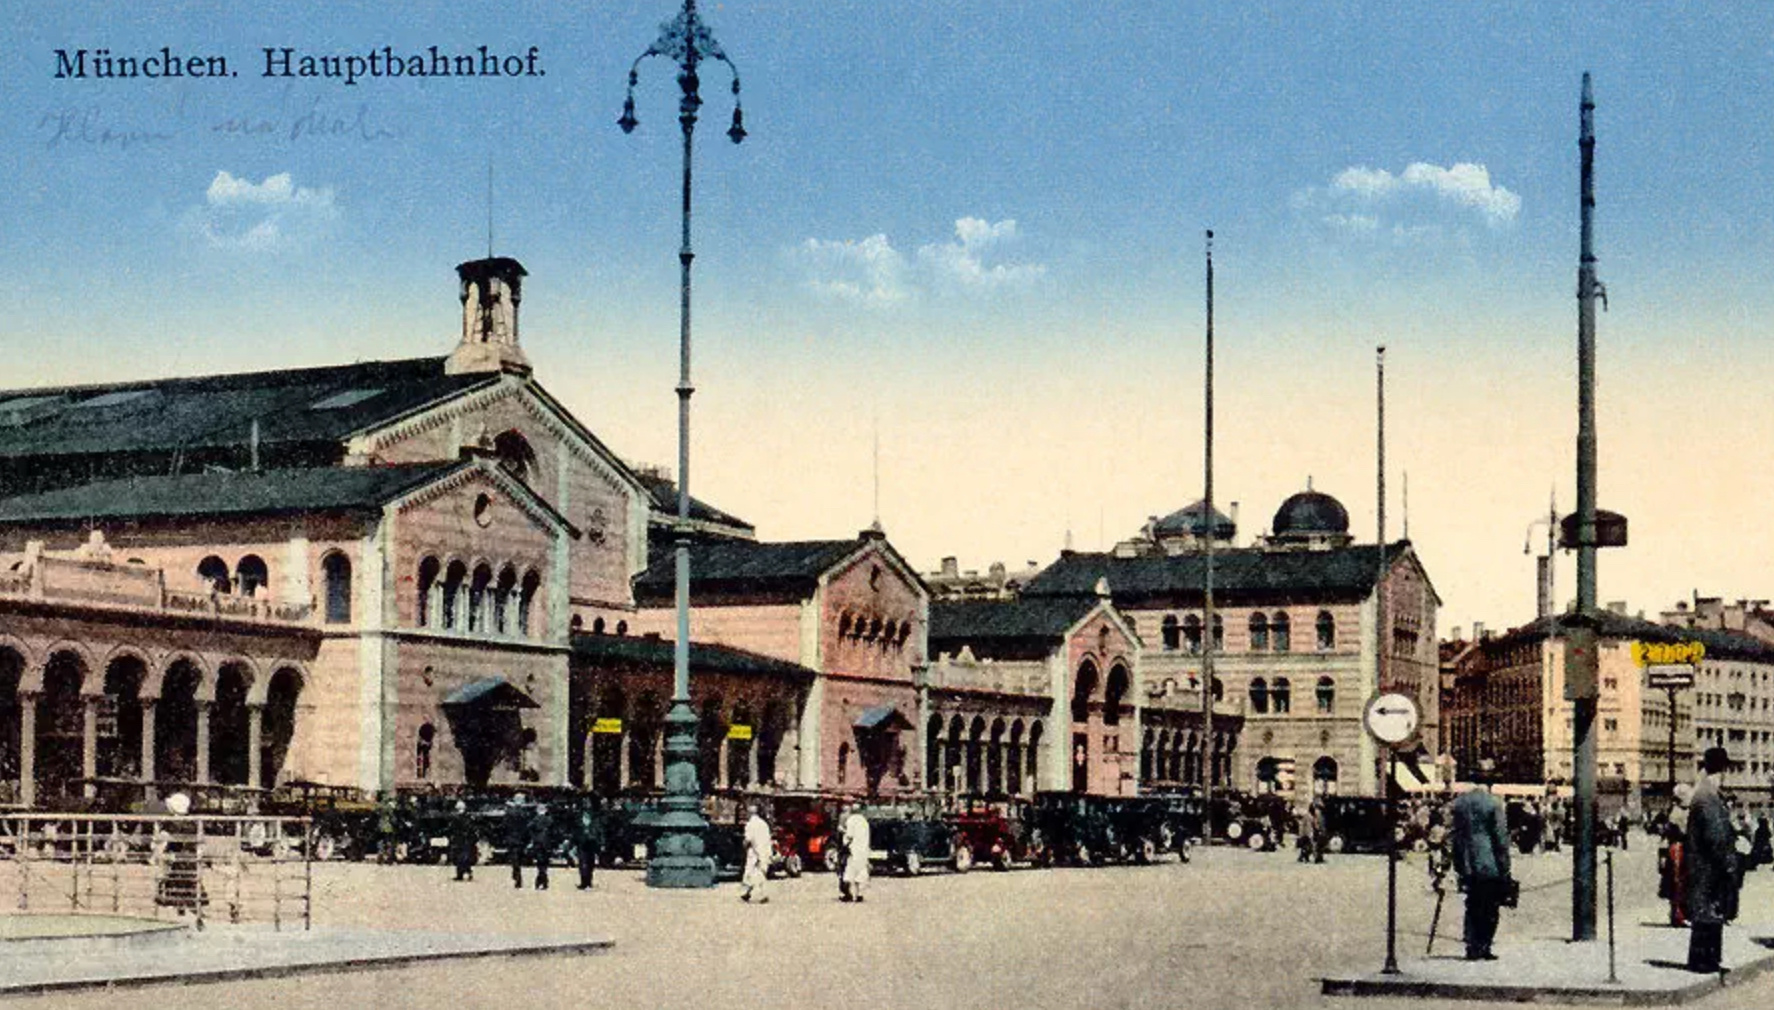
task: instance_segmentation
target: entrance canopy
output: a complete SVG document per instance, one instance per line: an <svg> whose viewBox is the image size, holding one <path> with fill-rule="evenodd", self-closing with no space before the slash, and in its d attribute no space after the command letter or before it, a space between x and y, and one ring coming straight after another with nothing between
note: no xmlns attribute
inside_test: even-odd
<svg viewBox="0 0 1774 1010"><path fill-rule="evenodd" d="M471 706L501 710L513 710L541 707L530 696L501 677L489 677L472 682L450 693L442 702L443 707L467 707Z"/></svg>
<svg viewBox="0 0 1774 1010"><path fill-rule="evenodd" d="M909 720L896 708L890 705L879 705L865 709L854 722L854 728L864 730L910 730L914 728Z"/></svg>

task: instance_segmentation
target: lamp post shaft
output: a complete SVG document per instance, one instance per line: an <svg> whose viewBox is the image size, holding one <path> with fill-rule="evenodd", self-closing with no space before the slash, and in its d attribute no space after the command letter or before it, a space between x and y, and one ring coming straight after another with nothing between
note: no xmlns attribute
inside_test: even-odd
<svg viewBox="0 0 1774 1010"><path fill-rule="evenodd" d="M1577 546L1577 614L1584 618L1594 617L1596 609L1596 511L1597 447L1594 405L1596 262L1593 250L1593 210L1594 106L1589 73L1584 73L1580 105L1580 259L1578 281L1578 323ZM1597 701L1592 690L1573 700L1573 780L1575 827L1572 887L1572 940L1593 941L1596 935L1597 899L1596 837L1597 741L1595 735ZM1578 675L1580 683L1595 685L1600 639L1591 639L1593 646L1580 651L1580 660L1587 668Z"/></svg>

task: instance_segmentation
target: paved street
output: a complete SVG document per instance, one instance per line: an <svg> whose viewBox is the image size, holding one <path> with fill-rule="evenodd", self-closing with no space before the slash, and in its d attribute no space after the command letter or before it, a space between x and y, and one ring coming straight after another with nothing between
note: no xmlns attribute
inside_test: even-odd
<svg viewBox="0 0 1774 1010"><path fill-rule="evenodd" d="M746 906L730 883L710 892L648 892L637 873L603 873L593 894L576 892L570 873L557 874L551 892L515 891L499 866L472 884L454 885L445 869L331 864L318 868L317 923L334 926L558 934L594 929L615 936L616 949L605 955L450 963L367 973L194 986L179 993L180 1005L192 1008L418 1006L446 1008L661 1007L1119 1007L1362 1007L1375 1001L1320 997L1316 979L1325 972L1380 965L1383 959L1384 859L1367 856L1334 857L1324 866L1299 866L1290 854L1213 850L1188 865L971 874L879 879L864 906L840 904L829 875L774 883L768 906ZM1520 860L1524 908L1505 915L1497 973L1507 975L1509 939L1567 932L1569 852ZM1422 952L1432 905L1420 857L1401 865L1401 951ZM1643 844L1619 857L1619 906L1644 918L1654 903L1654 849ZM1704 1007L1774 1006L1774 975L1704 999ZM1763 871L1745 893L1745 919L1774 919L1774 877ZM1459 904L1450 899L1437 952L1457 950ZM56 1007L114 1007L116 995L55 996Z"/></svg>

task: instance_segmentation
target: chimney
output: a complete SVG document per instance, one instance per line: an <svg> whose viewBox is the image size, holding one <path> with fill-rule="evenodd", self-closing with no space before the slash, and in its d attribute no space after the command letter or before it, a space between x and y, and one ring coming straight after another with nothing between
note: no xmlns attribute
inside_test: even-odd
<svg viewBox="0 0 1774 1010"><path fill-rule="evenodd" d="M1481 641L1485 639L1485 626L1483 622L1474 621L1473 624L1473 641Z"/></svg>
<svg viewBox="0 0 1774 1010"><path fill-rule="evenodd" d="M958 576L958 559L954 556L946 556L941 559L940 566L940 575L946 577L954 577Z"/></svg>
<svg viewBox="0 0 1774 1010"><path fill-rule="evenodd" d="M1617 615L1624 616L1627 614L1627 601L1621 600L1619 601L1609 601L1606 605L1605 609L1609 612Z"/></svg>

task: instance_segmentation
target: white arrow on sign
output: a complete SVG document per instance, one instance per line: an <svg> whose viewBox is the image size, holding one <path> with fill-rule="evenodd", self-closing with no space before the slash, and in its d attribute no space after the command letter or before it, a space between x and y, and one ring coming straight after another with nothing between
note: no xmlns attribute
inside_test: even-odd
<svg viewBox="0 0 1774 1010"><path fill-rule="evenodd" d="M1407 695L1396 693L1387 693L1376 696L1368 705L1364 717L1364 722L1369 733L1383 743L1394 747L1413 738L1419 723L1420 715L1414 699Z"/></svg>

